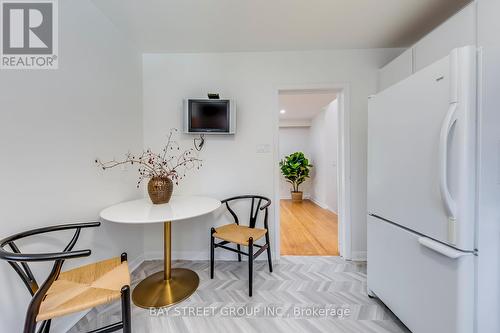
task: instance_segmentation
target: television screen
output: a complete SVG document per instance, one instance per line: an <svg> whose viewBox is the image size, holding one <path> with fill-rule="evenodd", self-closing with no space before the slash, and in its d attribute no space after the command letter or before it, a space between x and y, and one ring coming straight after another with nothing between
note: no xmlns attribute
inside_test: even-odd
<svg viewBox="0 0 500 333"><path fill-rule="evenodd" d="M229 100L189 100L188 105L189 132L229 132L230 126L230 109Z"/></svg>

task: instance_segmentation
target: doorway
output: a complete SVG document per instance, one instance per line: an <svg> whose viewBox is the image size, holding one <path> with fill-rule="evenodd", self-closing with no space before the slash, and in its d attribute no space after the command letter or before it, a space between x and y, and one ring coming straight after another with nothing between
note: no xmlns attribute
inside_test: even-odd
<svg viewBox="0 0 500 333"><path fill-rule="evenodd" d="M329 87L290 88L278 90L277 101L277 134L276 161L279 178L276 186L278 193L276 201L280 203L276 219L276 227L279 238L278 246L280 255L341 256L350 260L350 231L347 227L349 220L349 199L348 162L348 119L345 113L348 86L333 85ZM291 201L290 185L282 174L278 162L296 152L303 153L312 165L309 178L298 187L304 197L302 201Z"/></svg>

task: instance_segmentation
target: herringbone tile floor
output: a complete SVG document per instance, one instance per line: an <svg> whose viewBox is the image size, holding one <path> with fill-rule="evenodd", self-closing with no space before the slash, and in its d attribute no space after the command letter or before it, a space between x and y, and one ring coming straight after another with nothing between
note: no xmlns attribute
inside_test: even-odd
<svg viewBox="0 0 500 333"><path fill-rule="evenodd" d="M366 291L366 264L362 263L347 262L338 257L282 257L279 263L275 263L274 273L269 273L266 261L259 261L255 263L254 296L249 299L247 288L247 262L220 261L216 263L216 274L212 281L209 277L209 264L205 261L176 261L173 266L193 269L200 277L200 288L187 300L177 305L155 313L133 306L132 310L133 332L137 333L150 332L195 332L199 333L220 332L309 332L354 333L409 332L379 301L368 298ZM72 328L71 333L87 331L120 320L120 307L117 303L112 305L94 309ZM146 261L133 273L133 286L143 278L162 269L162 261Z"/></svg>

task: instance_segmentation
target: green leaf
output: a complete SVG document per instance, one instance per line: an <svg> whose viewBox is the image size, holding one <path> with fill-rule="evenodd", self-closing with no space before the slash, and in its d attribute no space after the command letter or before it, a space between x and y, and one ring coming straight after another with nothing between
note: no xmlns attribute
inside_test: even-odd
<svg viewBox="0 0 500 333"><path fill-rule="evenodd" d="M286 157L279 162L280 169L282 174L285 178L289 182L293 185L294 190L298 190L298 186L304 182L309 176L310 170L313 166L305 156L303 152L296 152Z"/></svg>

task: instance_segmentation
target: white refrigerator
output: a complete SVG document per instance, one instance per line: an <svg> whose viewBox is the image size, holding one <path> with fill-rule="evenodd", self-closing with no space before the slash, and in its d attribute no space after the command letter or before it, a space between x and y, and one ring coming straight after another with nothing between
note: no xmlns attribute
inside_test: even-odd
<svg viewBox="0 0 500 333"><path fill-rule="evenodd" d="M468 46L453 50L451 54L369 99L368 136L368 289L386 304L413 333L474 333L476 263L478 255L476 233L476 196L477 126L476 113L477 52L475 47Z"/></svg>

